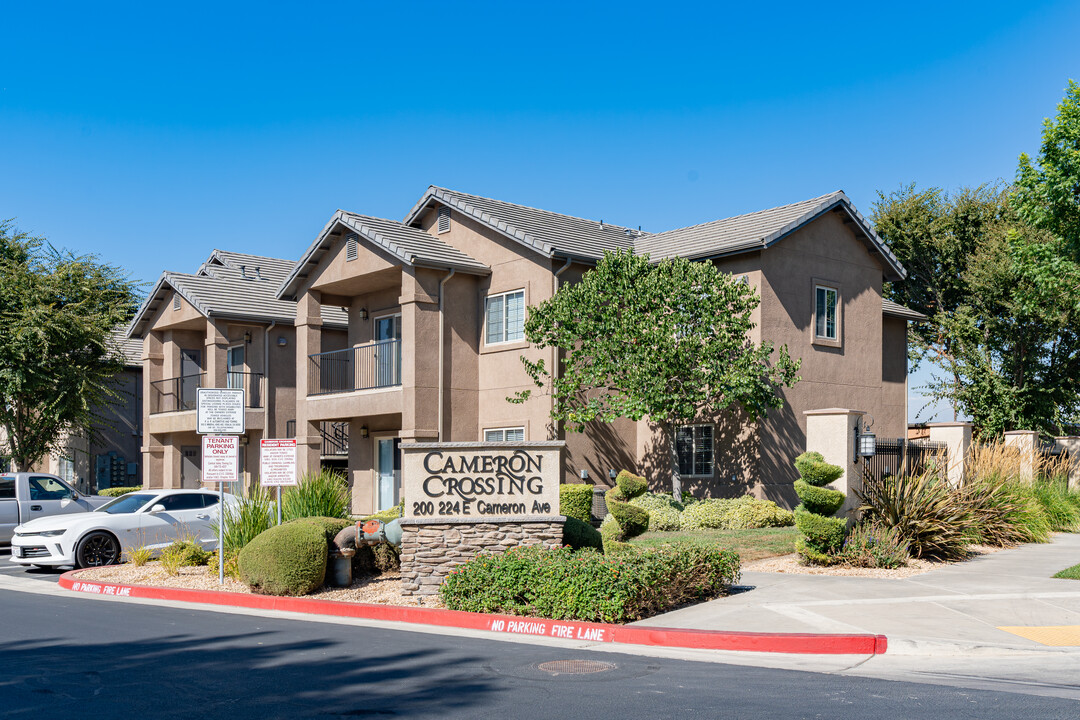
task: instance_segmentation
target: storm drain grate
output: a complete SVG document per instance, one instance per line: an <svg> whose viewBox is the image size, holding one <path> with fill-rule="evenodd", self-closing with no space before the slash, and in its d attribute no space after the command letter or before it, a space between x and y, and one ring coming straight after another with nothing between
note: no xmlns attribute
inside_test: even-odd
<svg viewBox="0 0 1080 720"><path fill-rule="evenodd" d="M615 664L605 662L590 660L579 660L559 660L546 662L538 664L537 668L542 671L550 673L554 675L565 674L589 674L603 672L611 670L615 668Z"/></svg>

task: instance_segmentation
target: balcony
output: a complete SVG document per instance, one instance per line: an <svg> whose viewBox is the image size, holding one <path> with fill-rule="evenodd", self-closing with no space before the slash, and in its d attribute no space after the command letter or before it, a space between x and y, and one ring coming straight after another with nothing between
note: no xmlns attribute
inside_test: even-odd
<svg viewBox="0 0 1080 720"><path fill-rule="evenodd" d="M366 390L397 387L401 385L401 363L402 359L401 340L380 341L343 350L320 353L309 356L308 396L315 396Z"/></svg>
<svg viewBox="0 0 1080 720"><path fill-rule="evenodd" d="M206 373L197 373L150 382L151 389L149 401L149 413L155 414L196 410L197 401L197 390L204 385ZM258 409L263 407L263 373L239 372L227 372L226 376L227 388L241 388L245 390L245 406L249 409Z"/></svg>
<svg viewBox="0 0 1080 720"><path fill-rule="evenodd" d="M345 421L322 421L320 425L320 433L322 437L322 444L321 455L325 457L347 457L349 453L349 423ZM296 438L296 420L287 420L286 425L286 438Z"/></svg>

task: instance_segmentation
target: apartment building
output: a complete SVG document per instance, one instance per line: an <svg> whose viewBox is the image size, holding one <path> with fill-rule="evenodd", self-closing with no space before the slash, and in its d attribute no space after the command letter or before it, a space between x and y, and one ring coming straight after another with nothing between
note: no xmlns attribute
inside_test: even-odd
<svg viewBox="0 0 1080 720"><path fill-rule="evenodd" d="M276 298L278 288L293 268L294 261L215 250L194 274L163 272L129 326L128 335L141 343L143 414L143 477L146 488L199 487L201 480L201 440L196 431L196 400L198 387L245 389L247 435L241 438L240 469L245 488L257 481L259 440L265 437L286 437L290 434L296 405L295 303ZM344 347L348 319L340 307L327 306L322 313L324 350ZM324 452L320 445L316 468Z"/></svg>
<svg viewBox="0 0 1080 720"><path fill-rule="evenodd" d="M295 303L295 414L300 463L308 468L319 465L326 422L349 428L347 471L357 514L391 506L400 499L400 441L567 440L565 478L605 481L613 470L632 467L645 474L655 489L670 488L671 453L668 438L648 421L590 425L583 434L567 434L550 420L551 398L539 392L524 404L510 404L506 398L532 385L519 360L522 355L556 364L555 350L531 348L522 336L526 308L553 296L561 283L577 281L608 249L628 248L657 260L674 255L716 264L722 271L745 278L761 295L753 338L787 345L792 356L802 358L801 382L784 392L785 406L753 426L734 413L702 418L678 430L676 451L684 486L697 495L725 496L749 492L790 504L794 472L789 463L805 447L805 410L844 406L870 412L879 436L901 437L906 425L906 325L922 316L882 299L882 282L903 280L906 271L842 192L740 216L656 234L431 186L401 222L337 211L280 284L277 300ZM328 323L328 312L341 310L346 316L343 324Z"/></svg>

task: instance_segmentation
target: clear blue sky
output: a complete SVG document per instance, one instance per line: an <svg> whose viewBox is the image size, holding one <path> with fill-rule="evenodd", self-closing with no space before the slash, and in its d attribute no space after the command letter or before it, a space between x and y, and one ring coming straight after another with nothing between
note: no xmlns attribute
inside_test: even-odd
<svg viewBox="0 0 1080 720"><path fill-rule="evenodd" d="M1080 78L1080 2L794 3L466 3L8 3L3 4L0 52L0 216L65 248L98 255L148 282L165 270L192 271L216 247L296 259L336 208L401 219L430 183L657 232L844 189L867 216L879 190L891 191L908 182L952 188L1013 177L1019 152L1037 152L1042 119L1053 114L1069 77Z"/></svg>

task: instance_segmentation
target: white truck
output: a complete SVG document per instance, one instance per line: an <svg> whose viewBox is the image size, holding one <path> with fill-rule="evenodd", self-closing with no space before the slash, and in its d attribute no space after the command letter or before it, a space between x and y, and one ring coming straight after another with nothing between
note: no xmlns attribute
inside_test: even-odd
<svg viewBox="0 0 1080 720"><path fill-rule="evenodd" d="M61 514L90 512L115 498L110 497L82 495L61 478L51 474L31 472L0 473L0 545L10 545L14 529L18 525L39 517Z"/></svg>

